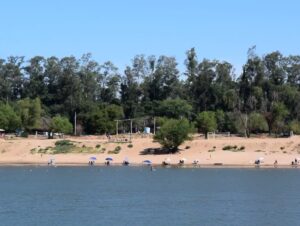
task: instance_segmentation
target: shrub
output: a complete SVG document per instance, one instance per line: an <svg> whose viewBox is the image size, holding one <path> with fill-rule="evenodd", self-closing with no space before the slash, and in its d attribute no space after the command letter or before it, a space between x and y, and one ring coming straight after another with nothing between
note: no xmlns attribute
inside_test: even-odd
<svg viewBox="0 0 300 226"><path fill-rule="evenodd" d="M238 149L241 150L245 150L245 146L242 146Z"/></svg>
<svg viewBox="0 0 300 226"><path fill-rule="evenodd" d="M56 145L53 151L53 154L68 153L72 151L75 147L75 145L71 142L73 141L67 140L61 140L56 142L55 141L55 145Z"/></svg>
<svg viewBox="0 0 300 226"><path fill-rule="evenodd" d="M122 147L118 146L116 147L114 148L116 149L108 151L108 154L118 154L120 152L121 148Z"/></svg>
<svg viewBox="0 0 300 226"><path fill-rule="evenodd" d="M127 144L129 145L126 147L131 148L134 146L132 144Z"/></svg>
<svg viewBox="0 0 300 226"><path fill-rule="evenodd" d="M163 124L160 128L160 129L156 134L154 137L154 141L156 141L160 143L163 147L164 148L172 152L174 152L178 151L178 147L185 141L191 139L189 135L189 134L192 130L190 123L185 119L178 120L174 119L167 119Z"/></svg>
<svg viewBox="0 0 300 226"><path fill-rule="evenodd" d="M185 149L190 149L190 146L186 146Z"/></svg>
<svg viewBox="0 0 300 226"><path fill-rule="evenodd" d="M102 145L98 144L97 143L96 148L100 148L101 146Z"/></svg>
<svg viewBox="0 0 300 226"><path fill-rule="evenodd" d="M243 146L242 145L239 149L237 145L232 145L234 146L228 145L227 145L223 147L223 150L226 151L232 151L235 152L242 151L246 148Z"/></svg>
<svg viewBox="0 0 300 226"><path fill-rule="evenodd" d="M232 148L232 146L230 145L226 145L228 146L225 146L221 149L225 151L226 150L231 150Z"/></svg>
<svg viewBox="0 0 300 226"><path fill-rule="evenodd" d="M60 141L56 141L55 144L57 146L72 145L74 145L72 141L68 140L58 140Z"/></svg>
<svg viewBox="0 0 300 226"><path fill-rule="evenodd" d="M30 152L31 154L35 154L36 152L36 148L34 148L30 150Z"/></svg>

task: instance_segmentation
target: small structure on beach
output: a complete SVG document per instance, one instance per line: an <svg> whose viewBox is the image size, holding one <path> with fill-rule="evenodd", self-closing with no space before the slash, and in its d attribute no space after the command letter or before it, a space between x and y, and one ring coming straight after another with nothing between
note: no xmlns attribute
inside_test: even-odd
<svg viewBox="0 0 300 226"><path fill-rule="evenodd" d="M0 129L0 138L4 138L5 134L5 130L4 129Z"/></svg>

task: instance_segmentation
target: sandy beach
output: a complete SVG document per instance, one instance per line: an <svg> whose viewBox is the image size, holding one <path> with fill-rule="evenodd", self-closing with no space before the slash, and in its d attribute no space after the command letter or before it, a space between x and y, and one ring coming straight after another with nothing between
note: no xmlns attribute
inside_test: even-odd
<svg viewBox="0 0 300 226"><path fill-rule="evenodd" d="M166 158L169 158L171 165L177 165L181 159L185 159L185 166L191 166L194 160L198 161L200 166L209 167L217 166L230 167L253 167L256 159L263 158L262 167L273 167L276 159L278 162L278 167L291 167L291 162L300 156L300 136L295 136L288 138L250 138L248 139L236 137L226 137L206 140L201 137L196 137L180 146L180 151L175 154L153 154L152 150L161 146L157 143L154 143L151 137L139 138L132 139L132 147L128 147L128 143L117 143L109 142L105 137L89 136L83 137L70 137L69 139L76 143L77 146L81 146L94 148L98 145L105 149L104 153L73 153L50 155L51 154L32 153L31 149L41 149L49 147L54 147L57 139L52 140L32 137L30 138L0 139L0 165L24 165L28 164L37 165L46 165L50 158L55 158L56 165L87 165L90 157L93 156L97 157L96 165L104 164L106 157L113 157L112 165L121 165L125 158L133 165L141 165L144 160L150 160L153 164L158 165L162 163ZM120 146L121 150L119 154L108 154L108 150L113 150L116 146ZM225 146L235 146L235 149L223 150ZM150 151L143 151L150 148Z"/></svg>

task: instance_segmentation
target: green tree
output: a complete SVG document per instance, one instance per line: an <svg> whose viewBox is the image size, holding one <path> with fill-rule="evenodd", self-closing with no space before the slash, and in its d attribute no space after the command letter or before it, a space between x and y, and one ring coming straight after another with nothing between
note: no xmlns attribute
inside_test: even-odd
<svg viewBox="0 0 300 226"><path fill-rule="evenodd" d="M91 134L95 133L99 134L110 133L115 133L116 128L115 127L115 120L124 118L124 115L122 107L115 105L111 105L103 106L101 105L96 107L89 112L86 117L86 131Z"/></svg>
<svg viewBox="0 0 300 226"><path fill-rule="evenodd" d="M18 102L16 107L17 111L17 113L21 119L23 129L30 130L34 129L39 128L40 124L41 117L42 111L41 102L39 98L32 99L26 98L19 101Z"/></svg>
<svg viewBox="0 0 300 226"><path fill-rule="evenodd" d="M169 99L161 101L159 104L157 111L158 116L164 117L173 118L179 119L185 117L185 118L189 118L190 115L192 110L192 106L187 103L187 101L177 98L175 99Z"/></svg>
<svg viewBox="0 0 300 226"><path fill-rule="evenodd" d="M66 134L71 134L73 131L73 126L68 119L69 118L58 116L54 116L56 117L53 117L50 125L50 129L54 132L56 132Z"/></svg>
<svg viewBox="0 0 300 226"><path fill-rule="evenodd" d="M217 128L217 124L215 114L215 112L209 111L204 111L200 113L199 113L196 120L197 122L197 126L199 130L205 134L205 138L207 139L208 132L212 132L216 130Z"/></svg>
<svg viewBox="0 0 300 226"><path fill-rule="evenodd" d="M289 113L286 107L283 103L279 102L272 104L271 111L266 113L265 112L265 117L268 124L269 129L269 133L273 132L276 134L283 131L286 125L285 123L286 117L287 117Z"/></svg>
<svg viewBox="0 0 300 226"><path fill-rule="evenodd" d="M268 131L268 125L265 119L262 114L254 112L252 112L249 116L249 123L248 125L250 133L255 133L264 132Z"/></svg>
<svg viewBox="0 0 300 226"><path fill-rule="evenodd" d="M154 137L154 141L156 141L160 143L163 147L164 148L172 152L176 152L177 151L179 146L185 141L191 139L189 135L192 131L192 128L190 124L187 119L167 119L162 125L159 130Z"/></svg>
<svg viewBox="0 0 300 226"><path fill-rule="evenodd" d="M21 122L20 118L15 112L11 106L7 104L0 104L0 128L5 130L9 132L13 132L14 131L21 126Z"/></svg>
<svg viewBox="0 0 300 226"><path fill-rule="evenodd" d="M298 120L294 120L290 122L289 125L289 130L291 131L295 134L299 135L300 133L300 122Z"/></svg>

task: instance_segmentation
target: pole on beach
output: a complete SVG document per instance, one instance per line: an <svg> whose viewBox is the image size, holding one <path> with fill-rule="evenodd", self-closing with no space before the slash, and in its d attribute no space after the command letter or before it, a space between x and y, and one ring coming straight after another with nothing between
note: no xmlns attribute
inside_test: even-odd
<svg viewBox="0 0 300 226"><path fill-rule="evenodd" d="M130 142L132 138L132 119L130 119Z"/></svg>
<svg viewBox="0 0 300 226"><path fill-rule="evenodd" d="M155 136L156 132L156 120L154 116L153 120L154 124L153 133Z"/></svg>
<svg viewBox="0 0 300 226"><path fill-rule="evenodd" d="M74 121L74 134L76 137L77 131L77 114L75 110Z"/></svg>
<svg viewBox="0 0 300 226"><path fill-rule="evenodd" d="M116 120L116 135L118 138L118 120Z"/></svg>

